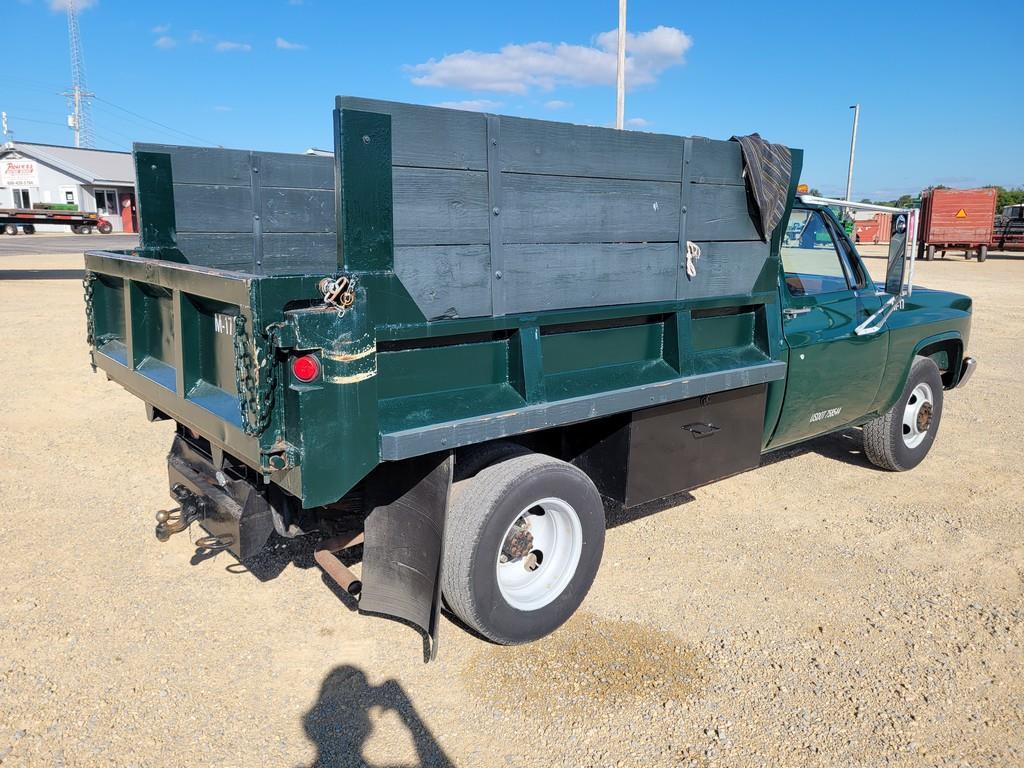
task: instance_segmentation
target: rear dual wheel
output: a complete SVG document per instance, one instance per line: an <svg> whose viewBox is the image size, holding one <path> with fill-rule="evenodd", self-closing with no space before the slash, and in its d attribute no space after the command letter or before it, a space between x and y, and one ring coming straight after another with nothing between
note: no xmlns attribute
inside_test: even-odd
<svg viewBox="0 0 1024 768"><path fill-rule="evenodd" d="M448 514L442 587L447 605L468 626L498 644L518 644L535 640L555 630L575 612L588 592L598 569L603 551L605 520L602 499L590 478L575 466L543 454L525 453L518 445L499 452L496 462L482 468L464 483Z"/></svg>

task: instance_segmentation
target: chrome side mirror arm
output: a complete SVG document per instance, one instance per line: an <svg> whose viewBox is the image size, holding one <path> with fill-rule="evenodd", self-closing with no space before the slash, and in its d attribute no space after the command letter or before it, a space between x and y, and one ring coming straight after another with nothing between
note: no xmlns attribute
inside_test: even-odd
<svg viewBox="0 0 1024 768"><path fill-rule="evenodd" d="M870 335L879 332L884 326L889 317L896 311L904 308L905 296L893 296L874 313L863 322L855 328L856 335L861 336Z"/></svg>

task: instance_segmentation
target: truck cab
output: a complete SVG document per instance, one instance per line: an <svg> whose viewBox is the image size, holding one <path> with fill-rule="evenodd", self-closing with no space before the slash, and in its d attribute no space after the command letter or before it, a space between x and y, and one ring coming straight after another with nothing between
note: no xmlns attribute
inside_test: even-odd
<svg viewBox="0 0 1024 768"><path fill-rule="evenodd" d="M766 449L778 448L849 425L860 425L868 414L884 412L891 407L897 395L893 383L908 374L907 352L934 360L946 387L954 387L963 379L963 351L969 338L971 299L964 295L915 287L900 309L869 333L857 332L869 318L879 313L888 297L884 283L874 282L858 250L845 233L832 206L806 203L799 199L794 203L780 248L780 308L783 330L789 354L784 405Z"/></svg>

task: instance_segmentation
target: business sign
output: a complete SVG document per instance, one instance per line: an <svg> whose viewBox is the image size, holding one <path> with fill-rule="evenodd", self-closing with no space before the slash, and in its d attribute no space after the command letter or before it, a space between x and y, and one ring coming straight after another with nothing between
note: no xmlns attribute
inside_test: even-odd
<svg viewBox="0 0 1024 768"><path fill-rule="evenodd" d="M39 186L38 167L34 161L25 159L5 159L0 162L0 186L18 188L31 188Z"/></svg>

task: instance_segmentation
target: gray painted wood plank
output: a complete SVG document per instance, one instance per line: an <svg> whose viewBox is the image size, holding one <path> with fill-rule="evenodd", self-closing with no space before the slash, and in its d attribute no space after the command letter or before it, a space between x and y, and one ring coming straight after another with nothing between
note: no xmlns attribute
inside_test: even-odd
<svg viewBox="0 0 1024 768"><path fill-rule="evenodd" d="M690 177L692 181L703 183L744 184L741 147L738 142L714 140L701 137L693 139L693 155L690 167Z"/></svg>
<svg viewBox="0 0 1024 768"><path fill-rule="evenodd" d="M683 299L716 297L752 293L758 277L769 255L769 244L759 241L723 242L705 242L696 243L701 249L701 257L695 261L697 275L690 279L684 274L681 279L679 297Z"/></svg>
<svg viewBox="0 0 1024 768"><path fill-rule="evenodd" d="M500 162L503 171L576 176L649 180L678 181L684 139L675 136L629 131L503 116L501 122Z"/></svg>
<svg viewBox="0 0 1024 768"><path fill-rule="evenodd" d="M199 233L178 231L176 240L177 248L188 258L189 263L208 266L220 266L224 263L243 264L245 271L251 271L253 267L253 242L251 234L233 233Z"/></svg>
<svg viewBox="0 0 1024 768"><path fill-rule="evenodd" d="M691 201L688 207L687 226L687 238L693 242L729 240L761 240L749 211L746 186L712 184L694 184L691 188Z"/></svg>
<svg viewBox="0 0 1024 768"><path fill-rule="evenodd" d="M337 243L334 233L271 233L263 235L263 269L268 274L331 274L338 272L337 259Z"/></svg>
<svg viewBox="0 0 1024 768"><path fill-rule="evenodd" d="M504 205L500 211L505 243L563 243L677 241L680 203L680 183L514 174L503 174Z"/></svg>
<svg viewBox="0 0 1024 768"><path fill-rule="evenodd" d="M484 244L489 242L487 173L483 172L393 167L394 239L396 245Z"/></svg>
<svg viewBox="0 0 1024 768"><path fill-rule="evenodd" d="M505 246L506 311L512 313L669 300L675 297L676 243L602 243L598 244L521 244Z"/></svg>
<svg viewBox="0 0 1024 768"><path fill-rule="evenodd" d="M431 246L400 246L395 248L395 273L427 319L487 316L491 314L491 299L489 247L485 245Z"/></svg>
<svg viewBox="0 0 1024 768"><path fill-rule="evenodd" d="M173 187L176 224L179 232L252 232L253 226L252 190L249 186L242 187L218 185L184 184L175 183Z"/></svg>
<svg viewBox="0 0 1024 768"><path fill-rule="evenodd" d="M264 188L274 187L324 190L334 192L334 157L264 152L259 154L261 163L260 168L261 184Z"/></svg>
<svg viewBox="0 0 1024 768"><path fill-rule="evenodd" d="M335 231L335 200L333 190L319 190L270 187L263 186L261 190L262 210L261 216L263 232L268 233L298 232L315 233L331 233Z"/></svg>
<svg viewBox="0 0 1024 768"><path fill-rule="evenodd" d="M175 184L201 184L231 186L250 186L249 151L240 150L153 144L134 144L134 151L157 152L170 154L172 177Z"/></svg>
<svg viewBox="0 0 1024 768"><path fill-rule="evenodd" d="M339 96L336 102L339 108L390 114L392 119L392 163L396 166L486 170L485 119L483 114L435 107L428 107L353 97Z"/></svg>

